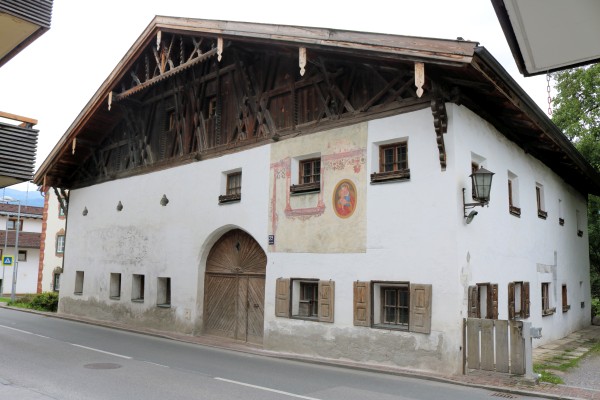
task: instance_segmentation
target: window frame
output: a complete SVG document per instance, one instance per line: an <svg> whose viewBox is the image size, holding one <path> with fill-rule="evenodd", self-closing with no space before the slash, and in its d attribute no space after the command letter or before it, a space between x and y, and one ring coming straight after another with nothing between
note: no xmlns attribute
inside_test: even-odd
<svg viewBox="0 0 600 400"><path fill-rule="evenodd" d="M527 281L515 281L513 282L509 282L508 287L508 312L509 320L522 319L530 318L530 283Z"/></svg>
<svg viewBox="0 0 600 400"><path fill-rule="evenodd" d="M382 183L401 180L409 180L410 178L408 140L402 140L394 142L377 145L378 159L377 172L371 173L371 183ZM386 152L391 149L393 150L391 163L387 163ZM386 168L391 164L391 169ZM397 152L401 149L400 153Z"/></svg>
<svg viewBox="0 0 600 400"><path fill-rule="evenodd" d="M297 319L318 320L319 302L318 290L319 280L317 279L291 279L292 308L291 317ZM302 312L302 308L306 308L308 311L305 316ZM312 292L310 297L305 296L310 292ZM303 305L307 305L307 307L303 307Z"/></svg>
<svg viewBox="0 0 600 400"><path fill-rule="evenodd" d="M353 325L378 329L401 331L430 334L431 333L432 297L432 284L419 284L406 281L353 281L354 294L353 301ZM381 323L383 310L381 298L385 293L382 296L382 289L403 287L407 288L408 300L408 325L403 324L401 325Z"/></svg>
<svg viewBox="0 0 600 400"><path fill-rule="evenodd" d="M551 299L550 282L541 282L541 300L542 316L546 316L551 315L555 313L556 309L555 307L551 307Z"/></svg>
<svg viewBox="0 0 600 400"><path fill-rule="evenodd" d="M374 293L373 298L373 328L379 328L407 331L409 330L410 314L410 282L373 282L373 289ZM387 305L387 298L386 294L392 292L394 294L396 305ZM394 307L394 322L387 321L387 311ZM402 314L406 317L406 322L399 321ZM405 295L403 299L401 293Z"/></svg>
<svg viewBox="0 0 600 400"><path fill-rule="evenodd" d="M241 201L242 193L242 170L237 170L231 172L225 173L225 186L224 190L225 194L218 197L219 204L223 204Z"/></svg>
<svg viewBox="0 0 600 400"><path fill-rule="evenodd" d="M521 213L521 208L516 205L516 197L517 195L515 185L517 184L517 180L509 175L508 180L508 190L509 212L510 214L515 216L520 217Z"/></svg>
<svg viewBox="0 0 600 400"><path fill-rule="evenodd" d="M24 219L22 218L16 218L12 217L14 218L8 218L7 223L6 230L11 231L15 231L16 229L16 222L19 221L19 231L22 232L23 230L24 223Z"/></svg>
<svg viewBox="0 0 600 400"><path fill-rule="evenodd" d="M313 193L320 192L321 188L322 159L320 155L319 156L299 159L297 160L298 174L297 172L298 183L290 185L290 193L294 194ZM305 165L310 165L311 174L305 174ZM307 183L305 178L309 178ZM316 167L318 162L318 168Z"/></svg>
<svg viewBox="0 0 600 400"><path fill-rule="evenodd" d="M468 317L472 318L491 319L498 319L499 312L498 307L498 284L496 283L484 282L486 283L476 283L475 285L469 286L468 293L468 305L469 303ZM485 287L485 295L482 297L483 289ZM482 316L482 311L485 311L485 316Z"/></svg>
<svg viewBox="0 0 600 400"><path fill-rule="evenodd" d="M562 312L564 313L568 311L571 307L568 303L568 299L567 284L562 284L561 288L562 308Z"/></svg>
<svg viewBox="0 0 600 400"><path fill-rule="evenodd" d="M21 262L27 262L27 250L19 250L18 253L18 261ZM20 256L24 255L23 256L23 257Z"/></svg>
<svg viewBox="0 0 600 400"><path fill-rule="evenodd" d="M335 299L335 282L330 280L321 280L314 278L278 278L276 281L276 292L275 315L279 317L310 321L334 323ZM317 304L318 314L316 317L309 317L298 315L300 310L300 282L311 283L318 283L318 289Z"/></svg>
<svg viewBox="0 0 600 400"><path fill-rule="evenodd" d="M56 241L55 252L58 256L60 253L60 255L64 254L65 247L65 243L66 235L62 234L58 234L56 237ZM62 247L61 245L62 242Z"/></svg>
<svg viewBox="0 0 600 400"><path fill-rule="evenodd" d="M548 213L544 210L545 202L544 194L543 185L536 183L536 195L537 213L539 218L545 220L547 217Z"/></svg>

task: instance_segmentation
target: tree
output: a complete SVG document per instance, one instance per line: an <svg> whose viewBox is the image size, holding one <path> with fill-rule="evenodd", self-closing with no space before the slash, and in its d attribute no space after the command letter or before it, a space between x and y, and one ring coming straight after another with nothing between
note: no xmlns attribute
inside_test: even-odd
<svg viewBox="0 0 600 400"><path fill-rule="evenodd" d="M555 124L561 129L593 167L598 170L600 169L600 63L589 66L560 72L553 74L557 96L553 99L554 109L552 118ZM600 299L600 198L590 194L588 201L588 231L590 251L590 265L592 296Z"/></svg>

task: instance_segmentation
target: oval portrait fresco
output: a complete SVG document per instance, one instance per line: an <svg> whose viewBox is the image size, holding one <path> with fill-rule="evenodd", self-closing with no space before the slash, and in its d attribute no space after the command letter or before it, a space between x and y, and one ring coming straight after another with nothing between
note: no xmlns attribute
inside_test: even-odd
<svg viewBox="0 0 600 400"><path fill-rule="evenodd" d="M348 218L354 213L357 201L356 188L353 182L347 179L343 179L335 187L332 200L334 209L337 216L341 218Z"/></svg>

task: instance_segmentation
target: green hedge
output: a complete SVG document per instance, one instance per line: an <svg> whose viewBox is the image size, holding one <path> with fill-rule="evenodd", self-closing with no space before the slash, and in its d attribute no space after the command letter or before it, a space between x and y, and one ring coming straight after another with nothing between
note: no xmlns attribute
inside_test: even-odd
<svg viewBox="0 0 600 400"><path fill-rule="evenodd" d="M56 312L58 307L58 293L54 292L44 292L44 293L32 295L30 294L22 296L18 298L13 302L9 302L8 305L13 305L19 307L29 308L37 310L44 311Z"/></svg>

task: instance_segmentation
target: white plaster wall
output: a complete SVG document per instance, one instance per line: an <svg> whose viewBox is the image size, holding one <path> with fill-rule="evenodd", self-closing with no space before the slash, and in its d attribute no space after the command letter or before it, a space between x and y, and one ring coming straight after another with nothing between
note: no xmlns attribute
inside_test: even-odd
<svg viewBox="0 0 600 400"><path fill-rule="evenodd" d="M542 327L543 339L534 340L534 346L559 338L590 324L590 296L586 198L574 189L547 167L500 134L489 124L464 107L447 104L449 115L449 129L446 138L453 150L448 159L457 171L453 193L456 199L455 222L458 227L458 266L463 277L463 313L466 313L467 287L480 282L499 283L499 319L508 319L508 283L512 281L530 281L530 320L533 325ZM495 173L493 180L490 206L476 209L479 213L469 225L464 223L461 199L463 186L467 189L467 202L471 202L469 176L471 172L472 152L485 158L484 167ZM520 218L508 213L508 170L518 176L518 206L522 209ZM541 317L541 284L544 280L551 282L551 307L556 307L556 313L550 316ZM543 185L545 201L546 221L537 217L536 182ZM570 311L562 313L561 284L567 284ZM580 211L583 237L578 237L575 218L576 210ZM563 227L559 225L559 198L565 223Z"/></svg>
<svg viewBox="0 0 600 400"><path fill-rule="evenodd" d="M167 328L191 331L195 321L201 322L205 260L212 245L223 233L236 226L248 232L264 247L267 243L267 227L269 163L268 145L245 151L144 175L127 178L72 191L70 197L65 264L60 293L62 312L85 313L66 299L74 299L115 308L129 317L131 323L136 323L136 319L159 324L160 315L152 315L156 310L156 281L158 277L171 277L171 315L178 326L172 325ZM242 200L238 203L218 205L218 197L222 192L222 171L242 169ZM131 303L131 274L144 274L146 282L144 303ZM108 299L110 272L122 274L122 292L120 300ZM85 271L83 295L74 295L75 274L77 270ZM112 319L117 316L106 309L95 317ZM161 206L160 201L164 193L169 200L168 206ZM120 212L115 209L120 200L124 208ZM85 207L88 211L87 216L81 215Z"/></svg>
<svg viewBox="0 0 600 400"><path fill-rule="evenodd" d="M58 268L62 267L62 256L57 256L56 251L56 235L61 229L64 230L66 218L62 217L59 217L59 205L57 197L53 190L49 190L46 194L48 197L48 202L46 226L46 231L42 277L42 291L53 291L53 272L58 266Z"/></svg>

